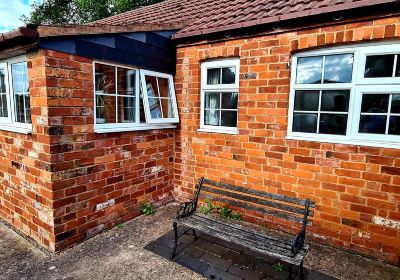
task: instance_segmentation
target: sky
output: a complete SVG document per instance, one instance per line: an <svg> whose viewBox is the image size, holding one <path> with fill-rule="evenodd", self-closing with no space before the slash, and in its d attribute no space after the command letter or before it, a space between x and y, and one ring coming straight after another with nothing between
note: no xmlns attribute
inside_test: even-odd
<svg viewBox="0 0 400 280"><path fill-rule="evenodd" d="M20 17L24 14L29 14L31 7L30 5L35 1L33 0L0 0L0 33L6 32L16 28L25 24L21 21L20 22Z"/></svg>

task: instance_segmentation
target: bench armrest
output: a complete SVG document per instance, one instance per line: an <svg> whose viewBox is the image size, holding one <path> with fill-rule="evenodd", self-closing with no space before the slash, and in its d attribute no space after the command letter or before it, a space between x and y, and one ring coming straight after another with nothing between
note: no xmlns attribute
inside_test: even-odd
<svg viewBox="0 0 400 280"><path fill-rule="evenodd" d="M182 218L188 216L192 214L196 211L198 200L203 183L204 179L204 177L201 177L199 180L198 187L197 191L195 195L194 200L186 202L183 203L179 205L177 212L176 220L177 219Z"/></svg>
<svg viewBox="0 0 400 280"><path fill-rule="evenodd" d="M195 201L189 201L187 202L183 202L185 203L180 204L177 210L177 214L176 217L177 219L185 217L190 215L195 212L196 208Z"/></svg>

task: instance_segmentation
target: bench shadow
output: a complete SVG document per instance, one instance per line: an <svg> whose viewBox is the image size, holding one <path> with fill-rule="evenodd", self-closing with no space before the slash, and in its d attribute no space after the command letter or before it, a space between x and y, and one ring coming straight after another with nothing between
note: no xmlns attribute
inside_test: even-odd
<svg viewBox="0 0 400 280"><path fill-rule="evenodd" d="M288 265L273 259L245 249L239 246L202 233L197 233L197 237L196 241L192 235L186 234L179 238L176 257L170 259L174 244L174 232L171 230L154 241L145 246L146 249L173 262L177 263L209 279L226 280L237 280L242 279L249 280L268 279L283 280L288 278ZM332 280L336 279L323 274L305 269L305 279ZM188 228L181 226L177 228L180 233L186 232ZM297 275L296 280L301 278Z"/></svg>

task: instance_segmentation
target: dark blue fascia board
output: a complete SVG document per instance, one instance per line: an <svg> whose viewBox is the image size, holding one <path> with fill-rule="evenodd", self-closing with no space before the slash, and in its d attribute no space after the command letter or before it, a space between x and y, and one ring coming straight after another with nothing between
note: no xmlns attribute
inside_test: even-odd
<svg viewBox="0 0 400 280"><path fill-rule="evenodd" d="M39 48L49 49L102 61L113 62L166 73L175 74L176 51L170 37L173 32L169 31L172 33L164 32L159 34L152 32L122 33L116 34L58 37L41 38L39 41Z"/></svg>

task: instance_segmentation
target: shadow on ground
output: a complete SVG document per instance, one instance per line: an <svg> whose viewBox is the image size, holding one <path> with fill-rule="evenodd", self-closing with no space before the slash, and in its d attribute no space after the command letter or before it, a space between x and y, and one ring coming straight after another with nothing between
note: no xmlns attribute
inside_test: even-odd
<svg viewBox="0 0 400 280"><path fill-rule="evenodd" d="M248 280L271 279L282 280L288 278L288 267L284 264L262 255L246 250L242 247L201 233L197 233L198 238L195 240L192 235L187 234L179 238L178 253L172 261L182 265L210 279L223 280L238 280L243 279ZM145 248L169 260L174 243L174 232L171 230L156 240L147 245ZM337 279L320 273L306 270L306 275L305 279L320 279L332 280ZM179 226L178 230L181 234L189 229ZM298 270L297 266L293 268L294 274Z"/></svg>

